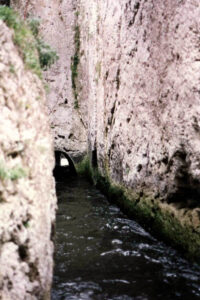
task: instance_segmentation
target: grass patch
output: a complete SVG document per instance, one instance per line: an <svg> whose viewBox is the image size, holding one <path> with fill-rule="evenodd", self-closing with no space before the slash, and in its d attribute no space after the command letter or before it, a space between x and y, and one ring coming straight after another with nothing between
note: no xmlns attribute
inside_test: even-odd
<svg viewBox="0 0 200 300"><path fill-rule="evenodd" d="M37 41L37 48L39 55L39 59L40 65L43 70L46 70L53 64L58 60L58 56L56 52L57 51L52 50L50 46L44 42L41 38L38 38Z"/></svg>
<svg viewBox="0 0 200 300"><path fill-rule="evenodd" d="M36 47L38 51L40 65L43 70L47 70L51 65L55 63L58 58L59 58L56 52L47 44L44 41L39 35L40 19L36 18L30 18L32 19L28 19L28 25L31 31L35 38L36 42Z"/></svg>
<svg viewBox="0 0 200 300"><path fill-rule="evenodd" d="M83 176L90 180L92 179L92 170L90 162L88 155L86 155L81 162L77 163L75 166L77 173L79 176Z"/></svg>
<svg viewBox="0 0 200 300"><path fill-rule="evenodd" d="M10 169L6 167L2 162L0 165L0 179L4 181L6 180L10 180L14 181L25 177L27 176L27 173L22 167L18 166L11 168Z"/></svg>
<svg viewBox="0 0 200 300"><path fill-rule="evenodd" d="M4 21L7 25L8 27L13 29L14 31L14 42L19 48L21 56L22 55L25 65L41 78L42 76L41 69L39 61L39 58L36 47L36 42L31 30L28 26L25 25L24 21L21 20L18 14L8 7L4 6L0 6L0 19Z"/></svg>
<svg viewBox="0 0 200 300"><path fill-rule="evenodd" d="M15 67L12 63L10 66L10 67L9 71L13 74L16 74Z"/></svg>
<svg viewBox="0 0 200 300"><path fill-rule="evenodd" d="M42 73L41 69L45 70L53 63L58 59L56 52L52 50L50 46L44 43L44 42L39 35L39 20L37 19L28 20L26 23L19 17L20 16L9 7L0 5L0 20L2 20L6 23L8 27L14 29L14 42L18 47L21 55L27 68L32 70L36 74L37 74L39 78L42 78Z"/></svg>

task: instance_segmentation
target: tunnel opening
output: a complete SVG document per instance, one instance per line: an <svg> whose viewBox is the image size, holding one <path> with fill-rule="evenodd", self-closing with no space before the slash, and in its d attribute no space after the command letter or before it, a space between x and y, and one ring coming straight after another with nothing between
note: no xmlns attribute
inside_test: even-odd
<svg viewBox="0 0 200 300"><path fill-rule="evenodd" d="M53 175L54 175L56 181L66 181L69 177L73 176L77 176L77 174L75 166L73 161L69 155L66 152L57 150L54 152L55 156L55 166L53 171Z"/></svg>

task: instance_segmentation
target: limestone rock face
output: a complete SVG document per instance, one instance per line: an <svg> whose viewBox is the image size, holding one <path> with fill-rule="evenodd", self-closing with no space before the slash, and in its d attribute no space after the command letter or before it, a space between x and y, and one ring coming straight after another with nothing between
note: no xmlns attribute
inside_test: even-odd
<svg viewBox="0 0 200 300"><path fill-rule="evenodd" d="M175 1L167 0L115 0L95 1L81 0L74 1L36 0L25 1L19 0L10 3L24 15L27 12L42 19L42 31L47 41L57 49L60 59L45 75L52 89L48 101L49 111L55 136L55 144L58 149L64 147L72 153L84 153L88 141L89 152L93 154L93 160L103 174L108 176L112 182L124 187L136 195L137 203L146 195L153 200L148 205L157 206L179 222L183 228L187 225L198 238L200 248L200 166L200 93L199 89L200 81L199 73L200 69L199 43L200 25L200 0ZM75 69L70 70L75 57L77 64ZM72 88L73 82L73 71L75 78L75 88ZM78 109L74 109L74 102L78 101ZM151 214L155 216L152 208Z"/></svg>
<svg viewBox="0 0 200 300"><path fill-rule="evenodd" d="M179 220L183 226L190 225L199 236L200 232L200 141L199 137L200 127L200 55L199 51L200 17L200 5L199 0L178 1L147 0L117 1L93 1L79 0L79 22L81 30L81 52L85 52L81 59L81 69L88 69L88 75L83 74L81 80L88 79L81 92L88 95L88 132L90 150L97 154L98 165L104 174L108 174L112 181L129 189L140 195L150 195L163 210L167 210Z"/></svg>
<svg viewBox="0 0 200 300"><path fill-rule="evenodd" d="M89 133L95 136L93 144L97 143L99 158L107 156L112 177L116 181L124 181L131 187L146 182L145 186L152 185L152 172L164 176L166 169L170 173L174 173L176 168L172 167L172 159L180 161L181 153L186 152L188 167L191 173L197 163L199 144L198 134L199 108L199 94L198 90L199 82L199 43L198 39L200 8L198 1L191 1L176 3L169 1L131 1L118 1L114 4L109 1L99 4L94 1L91 5L86 1L80 0L80 10L84 11L80 15L80 23L82 27L82 46L85 51L90 70L87 87L89 97L88 104L90 117L89 122ZM154 183L159 183L162 179L157 179ZM170 187L170 191L173 180L171 176ZM191 154L196 161L192 162ZM104 159L99 159L100 165ZM156 184L155 189L160 189Z"/></svg>
<svg viewBox="0 0 200 300"><path fill-rule="evenodd" d="M54 182L52 171L54 165L53 148L45 105L45 95L43 87L38 77L25 68L18 49L14 45L12 39L12 33L1 20L0 25L0 129L0 299L4 300L23 299L50 299L50 292L53 262L52 258L53 252L53 243L51 239L52 229L55 219L56 200Z"/></svg>
<svg viewBox="0 0 200 300"><path fill-rule="evenodd" d="M40 18L41 22L41 33L47 43L57 52L59 59L47 72L44 72L44 76L49 86L49 92L47 96L47 100L48 112L51 123L51 128L54 136L55 146L56 149L61 150L65 147L70 155L75 158L83 155L87 150L87 137L85 117L82 117L78 108L78 99L75 99L75 93L78 93L72 88L71 67L72 61L75 54L76 43L75 41L76 11L77 1L68 1L64 0L60 1L54 0L32 0L28 1L20 0L11 1L11 6L22 14L22 17Z"/></svg>

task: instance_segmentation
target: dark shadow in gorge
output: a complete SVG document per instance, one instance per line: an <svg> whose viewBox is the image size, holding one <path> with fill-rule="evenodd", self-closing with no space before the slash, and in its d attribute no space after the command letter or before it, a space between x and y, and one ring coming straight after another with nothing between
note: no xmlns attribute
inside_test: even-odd
<svg viewBox="0 0 200 300"><path fill-rule="evenodd" d="M70 177L77 176L77 174L73 161L69 155L65 152L56 150L55 153L55 163L56 161L55 167L53 171L53 174L55 178L56 182L64 182ZM65 161L64 166L62 163L63 159Z"/></svg>
<svg viewBox="0 0 200 300"><path fill-rule="evenodd" d="M0 0L0 5L10 6L10 0Z"/></svg>
<svg viewBox="0 0 200 300"><path fill-rule="evenodd" d="M199 180L193 178L190 171L191 165L191 163L189 159L187 159L187 154L185 150L183 149L179 149L181 150L177 151L169 162L168 171L172 171L174 168L175 176L175 188L168 197L167 199L167 203L175 205L178 209L185 208L190 209L199 208L200 206L200 184Z"/></svg>
<svg viewBox="0 0 200 300"><path fill-rule="evenodd" d="M68 178L67 182L59 182L57 186L58 206L56 226L55 263L52 293L52 300L68 300L72 299L81 300L125 300L146 299L150 300L161 299L169 300L174 299L187 299L194 300L199 299L200 293L199 279L200 271L198 266L191 264L181 257L180 253L155 238L134 220L128 218L116 205L109 202L105 196L83 178Z"/></svg>

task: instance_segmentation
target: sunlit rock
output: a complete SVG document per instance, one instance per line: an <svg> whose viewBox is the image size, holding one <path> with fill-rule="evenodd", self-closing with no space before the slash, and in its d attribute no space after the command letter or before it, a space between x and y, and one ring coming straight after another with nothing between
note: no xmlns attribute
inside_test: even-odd
<svg viewBox="0 0 200 300"><path fill-rule="evenodd" d="M52 240L56 206L55 187L52 171L54 166L53 145L46 113L46 101L44 89L41 81L38 77L25 67L22 59L20 49L13 44L13 31L7 28L4 23L0 21L0 126L0 299L4 300L25 299L50 299L50 294L53 266L53 244Z"/></svg>

